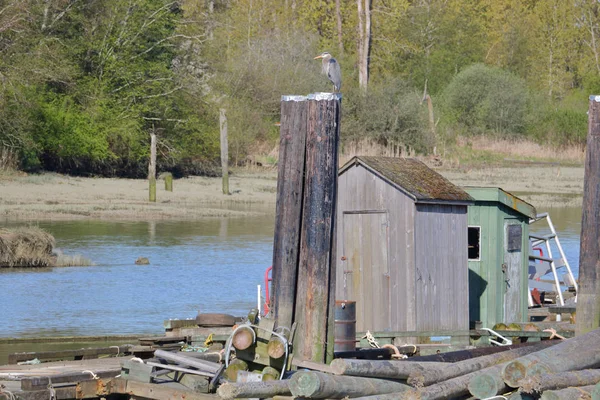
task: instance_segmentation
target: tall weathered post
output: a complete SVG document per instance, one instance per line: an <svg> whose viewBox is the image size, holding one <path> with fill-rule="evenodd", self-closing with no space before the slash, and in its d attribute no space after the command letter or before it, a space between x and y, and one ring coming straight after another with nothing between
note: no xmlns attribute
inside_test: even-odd
<svg viewBox="0 0 600 400"><path fill-rule="evenodd" d="M220 109L220 149L221 155L222 177L222 188L223 194L229 194L229 185L228 162L228 139L227 124L226 109Z"/></svg>
<svg viewBox="0 0 600 400"><path fill-rule="evenodd" d="M305 149L307 126L307 118L308 102L306 96L282 96L281 103L281 117L277 196L272 276L273 280L273 300L271 306L277 326L292 327L298 269L305 166Z"/></svg>
<svg viewBox="0 0 600 400"><path fill-rule="evenodd" d="M151 135L150 159L148 172L149 188L149 202L156 202L156 163L157 153L156 134L153 132Z"/></svg>
<svg viewBox="0 0 600 400"><path fill-rule="evenodd" d="M341 95L332 93L316 93L308 96L308 113L305 169L306 167L300 248L300 257L294 318L298 329L294 341L294 356L299 359L317 362L325 362L333 358L333 340L334 321L333 316L335 284L335 218L337 194L338 155L341 101Z"/></svg>
<svg viewBox="0 0 600 400"><path fill-rule="evenodd" d="M579 335L600 327L600 196L600 96L589 96L588 129L585 166L584 189L582 213L582 225L580 247L579 287L577 298L576 333Z"/></svg>

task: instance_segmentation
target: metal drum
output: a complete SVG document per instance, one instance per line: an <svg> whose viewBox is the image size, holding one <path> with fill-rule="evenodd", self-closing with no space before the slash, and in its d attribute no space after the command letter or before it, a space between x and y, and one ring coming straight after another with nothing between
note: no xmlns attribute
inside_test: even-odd
<svg viewBox="0 0 600 400"><path fill-rule="evenodd" d="M356 305L355 301L347 301L344 300L335 302L334 317L335 324L334 335L334 351L354 351L356 348Z"/></svg>

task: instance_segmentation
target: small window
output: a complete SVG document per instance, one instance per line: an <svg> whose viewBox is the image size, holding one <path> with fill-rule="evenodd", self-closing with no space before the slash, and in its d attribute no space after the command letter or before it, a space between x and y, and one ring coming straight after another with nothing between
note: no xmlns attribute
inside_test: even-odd
<svg viewBox="0 0 600 400"><path fill-rule="evenodd" d="M477 226L468 226L468 260L480 260L480 232L481 228Z"/></svg>

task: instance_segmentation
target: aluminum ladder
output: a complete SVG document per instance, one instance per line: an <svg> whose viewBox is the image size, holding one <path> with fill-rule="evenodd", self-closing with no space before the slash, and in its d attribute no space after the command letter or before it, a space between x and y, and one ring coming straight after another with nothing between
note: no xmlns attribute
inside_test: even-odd
<svg viewBox="0 0 600 400"><path fill-rule="evenodd" d="M529 297L529 305L533 307L533 300L531 294L531 286L546 289L550 286L554 286L558 295L558 300L561 306L565 305L564 298L561 290L560 285L573 286L575 290L575 303L577 300L578 286L557 234L554 226L548 213L542 213L537 215L529 221L530 225L534 223L545 219L551 232L549 235L541 236L529 234L530 246L533 250L541 245L545 245L547 257L540 255L535 255L530 252L529 259L529 280L530 284L528 293ZM554 279L554 285L548 284L544 287L543 283L535 280L551 271ZM570 282L561 281L556 269L565 266ZM553 240L560 254L560 258L556 259L553 258L551 243L549 243Z"/></svg>

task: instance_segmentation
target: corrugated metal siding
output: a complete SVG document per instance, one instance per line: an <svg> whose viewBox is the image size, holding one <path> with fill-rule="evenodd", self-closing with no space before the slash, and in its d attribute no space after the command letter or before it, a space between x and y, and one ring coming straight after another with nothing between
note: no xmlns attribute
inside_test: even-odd
<svg viewBox="0 0 600 400"><path fill-rule="evenodd" d="M416 290L417 330L467 330L469 325L468 308L467 228L467 206L417 205L415 232L416 256L416 277L415 286Z"/></svg>
<svg viewBox="0 0 600 400"><path fill-rule="evenodd" d="M357 329L363 326L367 329L380 331L387 329L402 331L416 330L416 320L414 304L414 219L415 205L411 199L361 166L356 166L347 170L338 179L338 229L337 244L338 248L336 298L357 301ZM365 222L355 214L353 218L343 212L354 211L380 210L387 211L387 255L389 278L381 279L382 271L375 272L380 286L384 286L387 280L389 287L389 301L387 313L382 311L378 300L374 302L371 291L365 294L366 298L347 298L347 296L357 296L349 290L357 285L355 273L346 274L346 287L344 287L344 271L349 263L342 261L341 257L350 250L345 248L344 239L349 240L350 233L365 228ZM370 242L371 249L380 250L386 246L375 246L377 243ZM375 224L378 218L370 216L370 224ZM382 260L385 256L381 254L372 256ZM378 228L372 226L370 232L378 232ZM362 240L366 244L367 238L351 240ZM366 275L370 279L374 279L374 275ZM367 312L371 314L367 320L365 316ZM369 234L371 240L377 235ZM365 310L360 316L358 310ZM375 325L369 328L365 323Z"/></svg>

